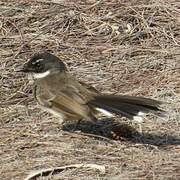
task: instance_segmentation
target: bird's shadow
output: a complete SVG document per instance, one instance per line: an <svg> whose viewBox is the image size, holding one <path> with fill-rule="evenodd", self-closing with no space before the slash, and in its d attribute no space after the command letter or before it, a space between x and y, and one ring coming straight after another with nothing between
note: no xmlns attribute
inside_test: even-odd
<svg viewBox="0 0 180 180"><path fill-rule="evenodd" d="M126 123L116 123L111 119L106 119L98 121L96 123L92 123L88 121L82 121L77 127L77 123L71 123L63 125L62 129L65 131L70 131L68 132L77 131L81 131L82 133L86 133L98 138L100 137L105 138L111 140L124 140L140 144L146 144L151 145L164 147L168 145L180 145L180 139L179 137L165 134L159 134L143 132L141 133L138 132L137 129Z"/></svg>

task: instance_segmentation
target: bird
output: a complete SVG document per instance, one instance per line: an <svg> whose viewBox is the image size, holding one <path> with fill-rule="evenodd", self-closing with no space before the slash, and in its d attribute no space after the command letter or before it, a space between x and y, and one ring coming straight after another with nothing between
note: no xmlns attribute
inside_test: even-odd
<svg viewBox="0 0 180 180"><path fill-rule="evenodd" d="M100 92L92 86L89 85L79 80L73 75L69 72L67 67L65 63L58 57L47 51L43 51L34 54L22 67L20 71L26 73L30 78L33 82L33 93L36 100L42 109L58 117L63 121L76 121L78 122L84 119L88 121L96 122L98 118L98 115L103 113L106 117L113 117L114 115L118 115L138 122L142 122L144 117L146 113L151 113L155 115L162 116L166 112L160 108L163 103L164 102L153 99L144 97L124 95L118 94L114 95L110 94L105 94Z"/></svg>

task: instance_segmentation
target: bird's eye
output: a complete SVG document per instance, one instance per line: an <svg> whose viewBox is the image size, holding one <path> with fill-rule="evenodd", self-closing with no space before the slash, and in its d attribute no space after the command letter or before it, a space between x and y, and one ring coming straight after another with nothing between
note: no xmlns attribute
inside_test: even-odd
<svg viewBox="0 0 180 180"><path fill-rule="evenodd" d="M36 63L37 68L38 67L41 67L41 64L40 63Z"/></svg>

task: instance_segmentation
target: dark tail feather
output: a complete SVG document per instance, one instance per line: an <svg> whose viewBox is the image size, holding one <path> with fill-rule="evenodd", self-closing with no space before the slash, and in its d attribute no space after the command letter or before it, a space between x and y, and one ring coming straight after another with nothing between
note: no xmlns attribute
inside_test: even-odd
<svg viewBox="0 0 180 180"><path fill-rule="evenodd" d="M143 116L140 114L144 113L148 113L150 112L156 115L160 116L164 116L165 112L158 107L163 103L160 101L159 101L147 98L140 97L136 97L119 95L100 95L98 96L97 96L92 100L88 102L88 106L89 105L96 108L100 108L110 112L113 113L123 116L124 116L130 119L136 119L133 117L139 116Z"/></svg>

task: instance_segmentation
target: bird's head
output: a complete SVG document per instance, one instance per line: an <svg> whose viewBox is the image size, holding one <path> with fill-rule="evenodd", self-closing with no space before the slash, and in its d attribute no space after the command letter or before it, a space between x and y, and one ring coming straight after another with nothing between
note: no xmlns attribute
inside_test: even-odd
<svg viewBox="0 0 180 180"><path fill-rule="evenodd" d="M22 69L21 70L21 71L32 75L33 77L33 79L38 79L43 78L52 74L58 73L61 72L66 71L67 69L65 65L59 58L54 55L47 52L42 52L44 53L38 53L34 55L33 56L28 62L24 64Z"/></svg>

